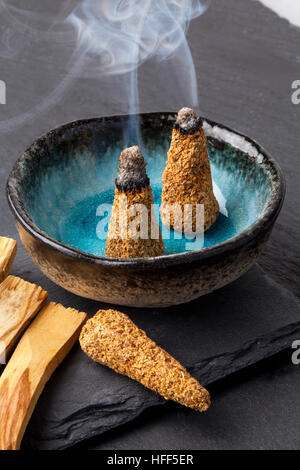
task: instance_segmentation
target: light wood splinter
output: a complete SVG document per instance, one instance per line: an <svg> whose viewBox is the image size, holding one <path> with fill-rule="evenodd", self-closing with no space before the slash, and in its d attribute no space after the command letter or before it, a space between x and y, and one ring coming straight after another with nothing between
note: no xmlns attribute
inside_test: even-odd
<svg viewBox="0 0 300 470"><path fill-rule="evenodd" d="M46 383L54 371L68 353L79 336L81 328L86 319L86 314L70 308L67 309L60 305L49 303L43 309L24 334L3 373L0 379L0 450L14 450L19 449L26 427L39 397Z"/></svg>
<svg viewBox="0 0 300 470"><path fill-rule="evenodd" d="M0 284L0 362L4 362L11 349L25 328L38 312L47 298L48 293L38 286L25 281L19 277L9 276Z"/></svg>
<svg viewBox="0 0 300 470"><path fill-rule="evenodd" d="M7 276L10 273L11 269L17 250L17 243L15 240L8 238L4 237L0 237L0 282L2 282Z"/></svg>

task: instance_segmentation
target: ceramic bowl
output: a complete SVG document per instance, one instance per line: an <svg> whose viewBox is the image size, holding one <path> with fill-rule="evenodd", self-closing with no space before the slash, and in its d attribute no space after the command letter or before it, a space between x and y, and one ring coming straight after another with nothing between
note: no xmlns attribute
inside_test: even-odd
<svg viewBox="0 0 300 470"><path fill-rule="evenodd" d="M265 245L282 205L285 190L282 174L276 162L254 141L227 127L204 119L204 128L208 142L208 149L214 183L214 191L221 208L220 216L212 228L205 233L204 237L191 241L164 230L166 254L157 258L135 259L109 259L104 256L105 237L99 238L99 222L103 222L104 216L99 207L113 202L115 179L120 151L127 146L128 116L112 116L76 121L61 126L51 131L34 142L17 161L8 179L7 188L8 201L15 217L21 239L32 259L49 278L67 290L84 297L115 304L145 307L163 307L184 303L213 291L233 281L247 271L260 255ZM139 115L141 144L153 190L155 202L159 205L161 190L161 177L166 161L175 113L153 113Z"/></svg>

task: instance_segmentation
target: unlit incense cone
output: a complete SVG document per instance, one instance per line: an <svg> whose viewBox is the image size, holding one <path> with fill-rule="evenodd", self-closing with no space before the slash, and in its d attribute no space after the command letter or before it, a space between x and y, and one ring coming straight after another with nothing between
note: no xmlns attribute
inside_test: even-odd
<svg viewBox="0 0 300 470"><path fill-rule="evenodd" d="M219 205L213 193L211 173L207 150L206 138L202 126L202 121L191 108L182 108L179 112L173 129L171 145L169 150L167 163L162 178L163 184L161 212L162 221L166 226L170 226L175 230L186 233L200 233L209 229L216 220L219 213ZM201 204L204 206L204 216L201 224L196 227L196 207ZM185 224L184 205L191 204L190 211L190 224ZM177 203L179 207L181 217L177 218L176 212L170 212L170 208ZM192 230L187 230L189 225ZM186 213L188 218L188 210Z"/></svg>
<svg viewBox="0 0 300 470"><path fill-rule="evenodd" d="M105 253L106 257L121 258L155 257L164 254L164 246L160 230L153 209L153 197L149 179L146 173L146 164L139 147L133 146L122 151L119 160L118 176L115 182L115 196L113 205L111 218L108 230Z"/></svg>
<svg viewBox="0 0 300 470"><path fill-rule="evenodd" d="M81 332L79 340L82 349L91 359L111 368L115 371L141 383L146 387L161 395L166 399L173 400L183 405L199 411L206 411L210 404L210 396L208 391L200 385L198 381L193 378L180 363L148 337L144 331L140 329L124 314L118 311L110 309L108 310L100 310L86 323Z"/></svg>

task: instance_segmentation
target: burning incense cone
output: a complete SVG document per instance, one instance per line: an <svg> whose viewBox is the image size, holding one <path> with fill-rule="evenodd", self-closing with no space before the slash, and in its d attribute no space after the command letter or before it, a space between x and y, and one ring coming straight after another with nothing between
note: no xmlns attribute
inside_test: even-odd
<svg viewBox="0 0 300 470"><path fill-rule="evenodd" d="M161 210L160 208L162 222L167 226L171 226L175 230L186 234L193 233L201 233L209 229L216 220L219 213L219 205L213 193L211 173L207 150L206 138L203 131L201 119L197 117L196 113L190 108L182 108L179 112L173 129L171 145L169 150L167 163L162 178L163 182L162 201ZM196 207L201 204L204 206L203 224L196 226ZM184 206L191 203L190 214L190 224L185 224L185 218L189 216L184 214ZM180 217L170 211L171 206L176 204L180 212ZM191 230L187 229L190 225Z"/></svg>
<svg viewBox="0 0 300 470"><path fill-rule="evenodd" d="M210 404L209 392L198 383L185 369L180 363L148 337L144 331L140 329L130 320L128 316L118 311L110 310L99 310L94 317L88 320L81 332L79 340L82 350L93 360L109 367L118 373L125 375L139 382L148 388L168 399L175 401L183 405L199 411L206 411Z"/></svg>
<svg viewBox="0 0 300 470"><path fill-rule="evenodd" d="M119 160L118 176L115 182L115 195L106 244L105 253L106 257L123 258L154 257L164 254L164 246L160 229L153 210L153 197L149 179L146 173L146 164L139 147L133 146L122 151Z"/></svg>

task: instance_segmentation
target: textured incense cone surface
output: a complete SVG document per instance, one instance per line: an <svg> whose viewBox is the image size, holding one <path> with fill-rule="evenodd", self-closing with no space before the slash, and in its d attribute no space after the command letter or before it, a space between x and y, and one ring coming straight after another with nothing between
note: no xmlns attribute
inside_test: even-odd
<svg viewBox="0 0 300 470"><path fill-rule="evenodd" d="M216 220L219 214L219 205L214 195L210 167L207 150L207 144L202 125L202 121L197 116L193 110L189 108L183 108L179 112L173 130L171 143L168 155L167 163L162 178L163 184L161 212L162 221L166 226L170 226L177 231L189 234L193 232L200 233L209 229ZM204 204L204 217L203 224L196 224L196 205ZM190 217L186 208L186 216L184 213L184 204L192 204ZM181 215L179 216L171 210L171 206L178 205Z"/></svg>
<svg viewBox="0 0 300 470"><path fill-rule="evenodd" d="M17 277L9 276L0 285L0 359L4 354L7 355L18 338L28 324L34 317L42 306L48 295L48 293L38 286L25 281Z"/></svg>
<svg viewBox="0 0 300 470"><path fill-rule="evenodd" d="M54 371L68 353L79 336L81 327L86 319L86 314L70 308L67 309L60 305L49 303L40 313L24 334L3 373L0 379L0 450L14 450L19 448L23 435L36 403L46 383Z"/></svg>
<svg viewBox="0 0 300 470"><path fill-rule="evenodd" d="M159 256L164 254L164 246L160 229L153 210L153 196L149 179L146 173L146 164L139 148L136 146L125 149L121 152L117 178L115 182L115 195L106 243L105 256L115 258L129 258L152 257Z"/></svg>
<svg viewBox="0 0 300 470"><path fill-rule="evenodd" d="M17 243L15 240L8 238L4 237L0 237L0 281L1 283L10 272L17 250Z"/></svg>
<svg viewBox="0 0 300 470"><path fill-rule="evenodd" d="M98 362L111 368L115 371L141 383L148 388L168 399L175 401L181 404L199 411L206 411L210 404L210 397L208 391L201 386L186 370L180 363L148 337L144 331L140 329L123 313L110 309L108 310L99 310L94 317L89 320L83 328L80 337L80 343L83 350L89 357Z"/></svg>

